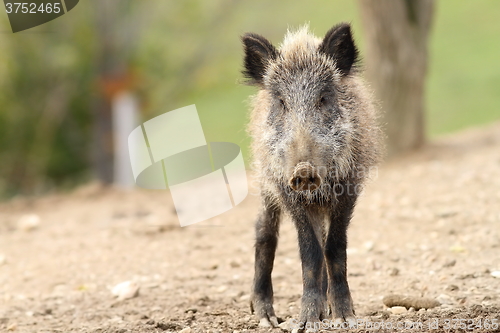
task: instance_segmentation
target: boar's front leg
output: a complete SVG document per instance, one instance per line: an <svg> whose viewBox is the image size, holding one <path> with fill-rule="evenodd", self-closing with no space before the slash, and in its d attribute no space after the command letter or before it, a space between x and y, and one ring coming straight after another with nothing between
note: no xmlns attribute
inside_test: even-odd
<svg viewBox="0 0 500 333"><path fill-rule="evenodd" d="M347 271L346 273L347 257L346 251L347 245L347 230L352 214L357 197L357 193L352 193L354 189L347 184L341 184L341 191L338 191L337 202L330 215L330 219L329 228L325 245L325 256L328 275L328 299L332 310L333 318L337 319L350 321L354 319L354 312L349 288L347 280Z"/></svg>
<svg viewBox="0 0 500 333"><path fill-rule="evenodd" d="M278 327L278 321L273 308L273 290L271 277L277 244L281 211L267 199L265 197L263 201L263 206L256 223L255 263L255 272L251 302L250 304L252 312L255 312L260 321L259 326L269 327L271 326Z"/></svg>
<svg viewBox="0 0 500 333"><path fill-rule="evenodd" d="M323 251L320 243L314 230L314 224L316 219L307 212L306 208L299 206L294 207L290 207L291 216L296 227L298 235L299 249L302 265L303 293L301 304L301 311L299 321L304 329L317 327L321 320L326 316L325 309L325 296L323 292L322 278L323 272Z"/></svg>

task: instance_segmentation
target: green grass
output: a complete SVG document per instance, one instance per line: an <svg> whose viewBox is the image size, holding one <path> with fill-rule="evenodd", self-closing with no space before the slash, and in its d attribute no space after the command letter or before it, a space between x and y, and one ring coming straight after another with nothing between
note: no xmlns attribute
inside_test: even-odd
<svg viewBox="0 0 500 333"><path fill-rule="evenodd" d="M430 47L430 67L427 91L428 96L427 101L428 109L427 118L428 132L431 137L459 130L464 128L488 123L500 119L500 2L488 0L468 1L441 0L437 2L437 8Z"/></svg>

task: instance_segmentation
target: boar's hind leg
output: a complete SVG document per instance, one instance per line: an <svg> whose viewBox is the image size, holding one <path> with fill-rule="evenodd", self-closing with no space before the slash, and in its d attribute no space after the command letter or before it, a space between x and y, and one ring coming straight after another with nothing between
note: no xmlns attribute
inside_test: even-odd
<svg viewBox="0 0 500 333"><path fill-rule="evenodd" d="M352 215L356 199L354 194L350 195L345 192L337 197L337 203L330 217L330 223L325 246L325 257L329 281L328 298L333 316L333 318L345 320L354 317L354 312L348 284L346 268L347 260L346 250L347 246L347 228Z"/></svg>
<svg viewBox="0 0 500 333"><path fill-rule="evenodd" d="M264 200L264 206L258 217L256 225L255 262L255 272L252 296L250 305L253 313L254 311L260 321L259 326L269 327L270 326L278 327L278 321L273 308L273 290L271 276L278 238L280 218L280 210L269 202L268 200Z"/></svg>

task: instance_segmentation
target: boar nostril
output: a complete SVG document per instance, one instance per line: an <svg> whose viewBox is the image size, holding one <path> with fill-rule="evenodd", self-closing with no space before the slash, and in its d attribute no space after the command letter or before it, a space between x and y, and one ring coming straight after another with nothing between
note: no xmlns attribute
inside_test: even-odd
<svg viewBox="0 0 500 333"><path fill-rule="evenodd" d="M320 187L321 182L322 182L321 178L317 173L316 168L312 166L309 162L300 162L294 169L293 175L289 182L289 183L293 190L298 191L313 191Z"/></svg>

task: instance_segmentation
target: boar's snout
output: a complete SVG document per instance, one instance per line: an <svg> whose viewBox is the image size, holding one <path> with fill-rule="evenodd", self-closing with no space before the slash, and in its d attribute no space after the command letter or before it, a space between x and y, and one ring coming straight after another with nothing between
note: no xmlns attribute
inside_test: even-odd
<svg viewBox="0 0 500 333"><path fill-rule="evenodd" d="M293 190L298 191L313 191L317 189L321 185L322 179L317 170L311 163L307 162L299 162L295 167L293 171L292 177L290 178L289 183Z"/></svg>

